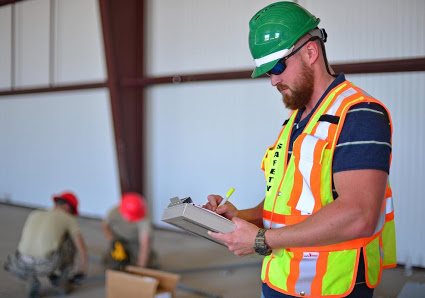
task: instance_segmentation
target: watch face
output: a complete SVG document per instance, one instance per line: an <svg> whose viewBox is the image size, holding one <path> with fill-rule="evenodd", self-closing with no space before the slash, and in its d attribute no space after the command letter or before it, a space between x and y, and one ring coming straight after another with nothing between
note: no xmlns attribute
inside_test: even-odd
<svg viewBox="0 0 425 298"><path fill-rule="evenodd" d="M255 240L254 251L260 255L265 256L269 255L271 254L271 250L265 243L265 238L264 233L265 235L265 231L264 229L260 229L258 232Z"/></svg>
<svg viewBox="0 0 425 298"><path fill-rule="evenodd" d="M265 255L267 251L268 250L264 247L260 248L259 247L257 253L261 255Z"/></svg>
<svg viewBox="0 0 425 298"><path fill-rule="evenodd" d="M259 254L263 256L267 256L271 254L271 249L270 249L267 247L260 247L262 248L258 248L257 247L256 252Z"/></svg>

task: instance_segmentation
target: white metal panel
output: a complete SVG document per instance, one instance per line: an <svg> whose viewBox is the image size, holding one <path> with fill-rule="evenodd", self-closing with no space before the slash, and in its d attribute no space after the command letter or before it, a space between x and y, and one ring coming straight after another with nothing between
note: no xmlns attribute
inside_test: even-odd
<svg viewBox="0 0 425 298"><path fill-rule="evenodd" d="M11 49L11 32L12 28L11 23L11 6L0 7L0 69L0 89L9 89L11 85Z"/></svg>
<svg viewBox="0 0 425 298"><path fill-rule="evenodd" d="M209 1L187 0L149 0L148 5L147 21L149 25L147 35L147 71L149 75L162 75L219 71L237 69L246 69L253 67L253 61L250 55L248 44L249 20L256 12L265 6L276 1L240 0L223 0Z"/></svg>
<svg viewBox="0 0 425 298"><path fill-rule="evenodd" d="M182 197L191 196L194 201L200 204L206 203L208 195L213 193L223 195L232 187L236 188L231 199L234 204L240 208L247 208L255 206L264 198L265 188L265 180L261 165L261 161L268 147L274 144L283 122L288 117L288 111L284 107L280 95L275 88L271 88L267 80L254 80L248 85L243 81L231 82L203 83L150 88L147 96L146 123L147 131L145 152L147 153L146 182L146 195L153 203L155 225L162 225L160 218L171 197L177 196Z"/></svg>
<svg viewBox="0 0 425 298"><path fill-rule="evenodd" d="M231 1L221 0L210 2L191 0L176 1L168 0L148 1L148 52L147 71L149 75L162 75L244 69L253 67L248 45L248 22L255 12L274 1L237 0ZM425 0L412 0L407 3L397 0L361 0L353 2L334 0L304 0L299 2L321 19L320 27L325 27L329 35L327 46L328 57L332 64L350 61L376 60L423 56L425 55Z"/></svg>
<svg viewBox="0 0 425 298"><path fill-rule="evenodd" d="M419 0L402 1L398 0L361 0L355 1L323 0L319 1L309 0L302 0L298 2L322 20L318 27L324 27L328 33L327 52L330 63L353 61L376 60L397 59L409 57L425 57L425 1Z"/></svg>
<svg viewBox="0 0 425 298"><path fill-rule="evenodd" d="M42 85L48 85L49 81L49 0L38 0L36 1L23 1L15 4L16 13L15 26L15 68L15 83L16 87L32 87Z"/></svg>
<svg viewBox="0 0 425 298"><path fill-rule="evenodd" d="M104 55L103 38L100 17L100 12L97 0L63 0L61 1L55 0L55 47L54 51L55 55L54 83L65 84L69 84L77 82L98 81L102 81L106 80L106 68Z"/></svg>
<svg viewBox="0 0 425 298"><path fill-rule="evenodd" d="M398 262L411 265L425 267L425 253L423 249L425 245L425 218L423 214L425 207L422 188L425 178L425 127L423 123L423 116L425 112L425 72L414 72L412 73L378 74L368 75L353 75L348 77L355 84L369 92L373 96L383 102L389 108L393 122L393 140L392 163L390 177L394 200L397 242Z"/></svg>
<svg viewBox="0 0 425 298"><path fill-rule="evenodd" d="M80 214L103 217L111 206L115 205L120 197L120 189L112 123L108 90L92 90L16 96L0 99L0 165L0 198L9 199L14 203L32 206L52 207L51 194L64 190L73 190L80 199Z"/></svg>

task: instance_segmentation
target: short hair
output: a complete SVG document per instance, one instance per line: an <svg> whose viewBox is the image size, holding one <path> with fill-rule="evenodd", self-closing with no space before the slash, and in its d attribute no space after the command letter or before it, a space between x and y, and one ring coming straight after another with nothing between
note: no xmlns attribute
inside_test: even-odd
<svg viewBox="0 0 425 298"><path fill-rule="evenodd" d="M60 197L55 200L55 205L63 206L64 205L68 205L72 213L74 214L76 210L75 209L66 199L62 198L61 199Z"/></svg>

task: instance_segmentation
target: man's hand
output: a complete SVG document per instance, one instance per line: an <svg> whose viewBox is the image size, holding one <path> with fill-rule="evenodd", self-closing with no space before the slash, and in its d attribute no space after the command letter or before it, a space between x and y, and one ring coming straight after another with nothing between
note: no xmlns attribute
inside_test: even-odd
<svg viewBox="0 0 425 298"><path fill-rule="evenodd" d="M237 217L233 217L232 220L237 226L236 230L230 233L225 234L208 231L208 234L215 239L219 241L224 243L228 248L231 251L237 256L243 257L255 253L254 248L255 239L259 228L255 225L248 222Z"/></svg>
<svg viewBox="0 0 425 298"><path fill-rule="evenodd" d="M223 199L221 196L217 195L209 195L207 198L209 202L205 205L201 207L215 212L229 219L231 219L238 216L238 210L233 204L228 201L222 206L218 207L219 203L220 204Z"/></svg>

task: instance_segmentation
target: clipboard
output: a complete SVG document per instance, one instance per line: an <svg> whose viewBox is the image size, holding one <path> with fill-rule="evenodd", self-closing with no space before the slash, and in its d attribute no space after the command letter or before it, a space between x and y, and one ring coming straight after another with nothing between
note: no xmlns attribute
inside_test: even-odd
<svg viewBox="0 0 425 298"><path fill-rule="evenodd" d="M230 220L210 210L203 208L199 205L194 204L190 197L179 199L178 196L170 199L170 203L166 209L165 209L161 220L165 222L201 237L214 242L223 246L226 246L217 240L209 236L207 232L210 231L224 233L230 233L236 229L236 225Z"/></svg>

